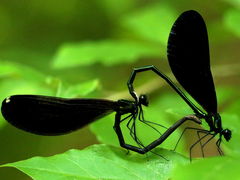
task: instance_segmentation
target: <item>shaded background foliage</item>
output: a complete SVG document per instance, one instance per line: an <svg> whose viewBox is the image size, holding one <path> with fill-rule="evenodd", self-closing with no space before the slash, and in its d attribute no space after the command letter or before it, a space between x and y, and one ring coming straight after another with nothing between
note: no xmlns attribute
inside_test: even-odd
<svg viewBox="0 0 240 180"><path fill-rule="evenodd" d="M240 79L239 49L240 45L240 5L238 0L202 1L197 0L191 1L181 1L173 0L169 1L123 0L71 0L59 2L55 0L43 1L32 0L28 1L4 1L0 1L0 96L1 100L12 94L37 94L67 97L92 97L107 98L116 100L120 98L130 98L127 92L126 83L133 67L153 64L167 74L171 73L166 60L166 48L168 35L173 22L181 12L191 9L199 11L203 16L207 24L209 36L212 68L217 89L220 112L223 112L223 124L233 130L233 137L240 137L239 111L240 99L238 90ZM113 115L93 124L91 130L87 127L71 134L57 137L42 137L23 132L7 124L1 116L0 123L0 164L26 159L35 156L49 156L75 148L81 149L95 143L100 142L119 146L112 129ZM164 119L167 123L191 112L187 107L181 108L185 105L181 100L177 101L177 97L165 90L165 86L158 85L158 78L149 74L147 74L138 79L139 92L149 93L151 106L147 110L149 119ZM0 168L0 179L28 179L27 177L13 169L7 168ZM237 139L233 139L224 151L239 154ZM184 145L195 141L186 136L185 141L180 147L180 151L184 154L188 154L188 148ZM174 146L170 141L163 144L166 149ZM176 139L181 131L172 137Z"/></svg>

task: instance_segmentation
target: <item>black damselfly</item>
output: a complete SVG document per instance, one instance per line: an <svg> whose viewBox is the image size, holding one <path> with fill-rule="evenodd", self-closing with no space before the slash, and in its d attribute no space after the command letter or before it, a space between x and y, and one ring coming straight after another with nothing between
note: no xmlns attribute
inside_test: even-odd
<svg viewBox="0 0 240 180"><path fill-rule="evenodd" d="M41 135L55 135L64 134L80 128L96 120L113 112L116 112L114 127L121 146L127 149L143 154L151 150L166 140L168 136L172 134L178 127L188 120L201 125L201 119L205 119L208 124L210 129L206 130L194 128L186 128L183 132L188 129L193 129L206 134L190 147L190 154L192 148L204 138L209 135L213 135L202 145L202 148L219 133L219 138L216 143L220 154L222 154L220 147L222 136L228 141L231 139L231 131L227 129L222 129L221 118L217 111L217 103L215 89L210 67L208 40L206 26L201 16L194 10L183 12L176 21L173 26L169 36L168 47L168 58L170 66L176 78L184 88L204 109L207 113L204 112L195 106L171 80L154 66L146 66L134 69L128 82L129 91L135 101L125 100L114 101L102 99L84 99L78 98L72 99L35 95L14 95L7 98L2 102L2 114L7 121L18 128L33 133ZM186 116L179 120L170 127L157 139L152 142L148 145L144 146L137 137L135 127L136 119L150 126L150 122L145 120L143 114L142 106L148 106L147 96L143 95L138 96L134 90L133 84L136 73L151 70L162 78L174 89L193 110L195 115ZM129 128L131 136L139 146L130 145L125 143L124 137L120 125L124 120L128 120L128 125L133 122Z"/></svg>
<svg viewBox="0 0 240 180"><path fill-rule="evenodd" d="M216 143L220 155L224 154L223 153L220 148L220 146L223 136L227 142L231 139L231 131L228 129L223 129L221 118L217 110L217 101L216 94L210 67L210 60L208 40L207 29L204 21L200 14L194 10L190 10L181 14L174 24L169 35L167 52L169 64L173 73L178 81L187 92L202 106L206 113L201 110L191 102L181 90L165 75L154 66L153 65L136 68L133 71L128 82L129 91L133 98L137 101L138 97L133 87L133 83L137 73L151 70L166 81L192 109L198 119L189 119L201 125L200 119L204 119L209 126L209 130L187 127L184 130L176 145L176 147L184 132L189 129L197 130L199 138L190 148L190 158L192 149L196 144L200 143L203 155L204 157L203 149L207 143L213 139L216 135L220 135ZM178 127L190 117L185 117L178 121L170 127L156 140L146 146L129 148L124 145L121 146L144 154L160 144ZM200 142L209 135L212 136L203 144ZM200 137L198 133L203 133L205 136Z"/></svg>

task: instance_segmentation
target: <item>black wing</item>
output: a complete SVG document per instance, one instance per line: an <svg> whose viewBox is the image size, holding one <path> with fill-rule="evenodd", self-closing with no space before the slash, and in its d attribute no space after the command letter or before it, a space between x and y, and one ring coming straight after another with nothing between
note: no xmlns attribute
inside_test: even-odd
<svg viewBox="0 0 240 180"><path fill-rule="evenodd" d="M215 89L213 80L210 68L210 62L209 51L208 38L206 26L203 19L200 14L195 11L191 10L183 13L180 16L175 22L171 30L168 41L168 58L171 69L176 78L179 82L190 95L209 113L217 113L217 102Z"/></svg>
<svg viewBox="0 0 240 180"><path fill-rule="evenodd" d="M107 115L112 112L116 110L117 106L117 102L101 99L67 99L55 97L34 95L15 95L7 98L2 102L2 108L1 108L3 117L10 123L16 127L21 129L35 134L46 135L53 135L64 134L73 131L82 127L86 125L95 120Z"/></svg>

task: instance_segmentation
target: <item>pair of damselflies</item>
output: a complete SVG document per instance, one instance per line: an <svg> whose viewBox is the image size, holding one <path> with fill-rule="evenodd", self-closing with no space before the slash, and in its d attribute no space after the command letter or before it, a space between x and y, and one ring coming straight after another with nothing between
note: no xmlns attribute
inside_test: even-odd
<svg viewBox="0 0 240 180"><path fill-rule="evenodd" d="M70 99L55 97L36 95L14 95L6 98L2 103L2 113L4 118L10 123L16 127L34 134L45 135L56 135L68 133L76 130L88 124L113 112L116 112L115 118L114 129L118 137L120 145L125 148L143 154L151 150L163 142L181 125L188 120L201 124L201 119L205 120L209 126L209 130L187 127L183 132L188 129L193 129L200 133L204 134L191 146L190 151L196 144L200 143L202 148L217 135L220 135L216 143L220 154L222 154L220 147L223 136L228 142L231 137L231 131L228 129L223 129L221 118L217 110L217 101L216 94L210 67L210 62L207 29L204 21L200 14L195 11L191 10L182 13L172 26L168 41L167 53L169 64L173 73L178 81L182 86L196 101L205 111L201 110L191 102L181 90L165 75L154 66L146 66L134 69L127 84L128 84L129 91L134 100L122 100L114 101L102 99ZM138 96L134 89L133 85L137 72L152 71L167 82L184 101L188 104L195 114L194 116L187 116L179 120L170 127L158 138L146 146L142 145L136 135L135 124L137 120L148 123L144 118L142 106L148 106L148 98L144 95ZM120 125L124 121L128 121L128 125L133 121L130 134L139 146L136 146L125 143L123 134ZM210 138L202 145L201 140L210 134Z"/></svg>

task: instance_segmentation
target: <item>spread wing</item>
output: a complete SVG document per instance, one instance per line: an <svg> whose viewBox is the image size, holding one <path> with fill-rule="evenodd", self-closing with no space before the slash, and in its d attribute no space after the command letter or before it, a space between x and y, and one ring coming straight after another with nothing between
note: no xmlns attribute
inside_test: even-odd
<svg viewBox="0 0 240 180"><path fill-rule="evenodd" d="M3 117L10 123L16 127L23 130L36 134L45 135L53 135L64 134L73 131L82 127L102 117L107 115L112 112L117 108L117 102L101 99L68 99L55 97L34 95L15 95L7 98L2 102L2 108L1 108Z"/></svg>
<svg viewBox="0 0 240 180"><path fill-rule="evenodd" d="M174 24L171 30L168 41L168 60L172 71L178 81L189 94L209 113L217 113L217 102L215 89L213 80L210 68L210 62L209 51L208 38L206 26L202 17L195 11L191 10L185 12L181 14Z"/></svg>

